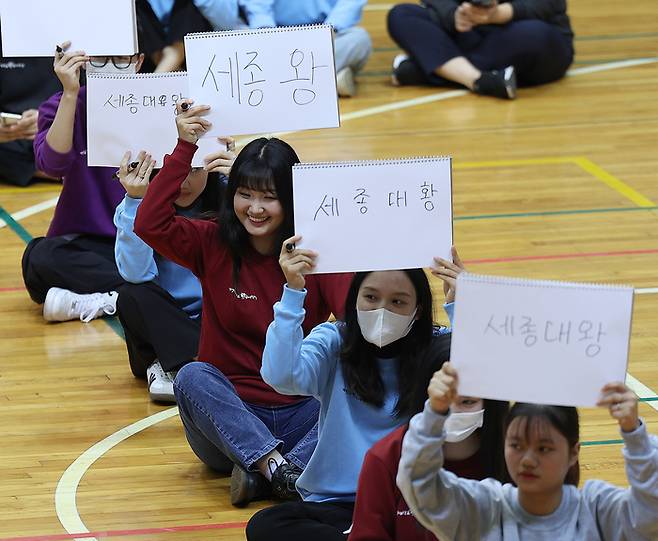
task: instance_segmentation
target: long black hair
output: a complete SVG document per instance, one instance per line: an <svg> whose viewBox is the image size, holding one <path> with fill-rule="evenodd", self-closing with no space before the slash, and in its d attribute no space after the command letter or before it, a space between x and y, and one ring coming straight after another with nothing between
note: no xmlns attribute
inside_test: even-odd
<svg viewBox="0 0 658 541"><path fill-rule="evenodd" d="M507 433L512 422L517 418L525 419L525 423L516 428L523 430L526 441L531 440L531 431L540 430L547 425L554 427L558 432L564 436L568 443L570 452L579 442L579 418L577 409L573 407L522 403L517 402L510 410L505 421L505 433ZM563 483L577 486L580 478L580 468L578 460L569 468ZM513 480L507 471L508 481Z"/></svg>
<svg viewBox="0 0 658 541"><path fill-rule="evenodd" d="M233 260L233 281L235 289L239 291L239 273L243 256L249 245L249 235L235 213L233 200L239 187L260 191L271 191L275 192L284 212L284 220L279 229L278 245L282 244L285 239L293 235L294 223L292 192L292 166L300 161L297 154L289 144L277 138L258 138L245 146L238 155L229 174L228 183L218 215L220 225L219 234L221 241L227 244Z"/></svg>
<svg viewBox="0 0 658 541"><path fill-rule="evenodd" d="M401 271L405 273L412 283L416 293L418 309L417 316L409 333L403 338L386 347L394 347L399 361L398 372L399 396L395 411L399 418L409 417L421 409L427 395L427 384L433 373L445 361L449 359L450 335L433 336L433 325L432 294L427 276L422 269L406 269ZM347 294L344 321L341 330L343 340L340 357L341 367L347 391L363 401L376 407L383 407L385 391L376 360L381 350L365 340L358 324L356 304L359 290L363 282L370 272L360 272L355 274Z"/></svg>
<svg viewBox="0 0 658 541"><path fill-rule="evenodd" d="M503 482L508 481L506 467L504 457L504 445L506 429L506 419L509 409L509 402L487 399L483 399L484 413L483 424L480 430L480 442L479 455L485 477L491 477Z"/></svg>

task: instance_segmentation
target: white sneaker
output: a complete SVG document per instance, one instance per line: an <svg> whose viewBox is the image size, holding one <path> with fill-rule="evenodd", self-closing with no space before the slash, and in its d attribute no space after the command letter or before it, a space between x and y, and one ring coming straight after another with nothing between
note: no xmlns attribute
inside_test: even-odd
<svg viewBox="0 0 658 541"><path fill-rule="evenodd" d="M175 372L165 372L160 364L157 360L148 367L146 372L147 376L148 388L150 398L154 401L176 403L173 387L173 382L175 378Z"/></svg>
<svg viewBox="0 0 658 541"><path fill-rule="evenodd" d="M393 86L400 86L400 84L395 73L397 69L401 63L409 58L407 54L401 53L394 57L392 64L391 82Z"/></svg>
<svg viewBox="0 0 658 541"><path fill-rule="evenodd" d="M78 318L83 322L89 322L94 319L106 315L114 315L116 312L116 304L118 296L117 292L85 294L77 294L69 290L53 287L48 290L43 309L43 317L48 321L66 321Z"/></svg>
<svg viewBox="0 0 658 541"><path fill-rule="evenodd" d="M340 97L353 97L356 93L356 85L352 69L348 66L338 71L336 75L337 87L337 92Z"/></svg>

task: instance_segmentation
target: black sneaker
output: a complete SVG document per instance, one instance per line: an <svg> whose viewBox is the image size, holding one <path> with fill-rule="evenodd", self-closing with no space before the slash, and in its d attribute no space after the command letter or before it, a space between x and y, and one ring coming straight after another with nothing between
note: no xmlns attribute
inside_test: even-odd
<svg viewBox="0 0 658 541"><path fill-rule="evenodd" d="M271 493L271 489L266 479L259 473L248 472L235 463L232 471L230 489L231 504L237 507L243 507L252 501L269 497Z"/></svg>
<svg viewBox="0 0 658 541"><path fill-rule="evenodd" d="M482 72L481 77L475 82L473 91L479 94L492 96L504 99L515 99L517 86L514 66L509 66L501 70L494 70Z"/></svg>
<svg viewBox="0 0 658 541"><path fill-rule="evenodd" d="M277 498L283 500L297 500L301 499L299 494L296 489L296 482L302 472L297 466L289 463L281 463L272 473L271 487L272 495Z"/></svg>
<svg viewBox="0 0 658 541"><path fill-rule="evenodd" d="M407 56L403 54L399 54L393 59L392 84L395 86L421 86L427 84L427 79L419 67Z"/></svg>

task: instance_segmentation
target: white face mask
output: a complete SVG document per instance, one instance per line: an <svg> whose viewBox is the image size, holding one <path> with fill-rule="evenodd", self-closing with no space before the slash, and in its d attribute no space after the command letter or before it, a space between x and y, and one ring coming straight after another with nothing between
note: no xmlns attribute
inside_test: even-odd
<svg viewBox="0 0 658 541"><path fill-rule="evenodd" d="M381 348L397 340L406 336L410 331L413 325L417 309L410 315L402 315L396 314L384 308L366 311L357 309L357 317L360 329L365 340Z"/></svg>
<svg viewBox="0 0 658 541"><path fill-rule="evenodd" d="M117 74L137 74L136 66L136 62L131 62L126 68L120 69L113 64L111 60L110 60L102 67L93 66L90 62L86 62L86 69L87 73Z"/></svg>
<svg viewBox="0 0 658 541"><path fill-rule="evenodd" d="M450 413L444 425L446 436L445 441L453 443L463 441L475 432L479 428L483 426L484 414L484 409L472 412L462 412Z"/></svg>

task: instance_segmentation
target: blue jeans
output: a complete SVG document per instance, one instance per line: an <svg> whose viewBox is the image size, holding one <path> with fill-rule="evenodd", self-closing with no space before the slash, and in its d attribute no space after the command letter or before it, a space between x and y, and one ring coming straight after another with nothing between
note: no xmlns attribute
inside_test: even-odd
<svg viewBox="0 0 658 541"><path fill-rule="evenodd" d="M232 384L221 371L211 364L200 362L191 362L179 370L174 383L174 391L188 442L199 459L213 469L222 472L229 472L234 463L250 471L257 471L256 462L276 449L291 463L304 469L317 444L317 425L319 414L319 402L312 397L290 405L269 407L249 404L241 400Z"/></svg>

